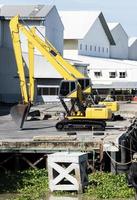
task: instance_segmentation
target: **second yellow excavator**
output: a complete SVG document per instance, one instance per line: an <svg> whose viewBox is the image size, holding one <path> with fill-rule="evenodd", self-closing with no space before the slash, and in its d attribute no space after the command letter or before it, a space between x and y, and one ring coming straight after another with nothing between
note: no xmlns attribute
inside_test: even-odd
<svg viewBox="0 0 137 200"><path fill-rule="evenodd" d="M46 59L60 74L64 79L60 84L59 95L60 100L66 112L66 115L64 119L56 124L56 128L59 130L70 128L88 128L104 130L106 126L106 120L111 119L112 115L112 111L105 106L101 105L89 105L87 99L87 95L91 94L91 82L90 78L86 77L77 70L77 69L64 59L51 43L46 39L44 41L36 34L36 30L34 27L30 29L31 28L25 26L19 22L19 16L16 16L11 19L10 24L10 28L13 45L19 76L20 84L22 99L22 103L15 106L11 109L11 114L13 118L21 129L23 128L23 125L32 104L34 100L34 59L34 48L36 48ZM28 58L29 62L28 66L29 70L29 89L27 86L25 76L21 45L20 40L20 31L26 36L28 43ZM69 108L65 101L66 98L71 100L71 105Z"/></svg>

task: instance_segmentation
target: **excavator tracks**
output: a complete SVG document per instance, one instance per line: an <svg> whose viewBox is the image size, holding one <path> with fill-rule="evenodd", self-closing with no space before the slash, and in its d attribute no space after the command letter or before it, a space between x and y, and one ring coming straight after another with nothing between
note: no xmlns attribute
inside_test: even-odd
<svg viewBox="0 0 137 200"><path fill-rule="evenodd" d="M101 122L101 120L97 120L83 119L65 119L60 121L56 124L56 128L58 131L67 130L77 129L80 130L84 129L97 130L104 131L106 126L106 122L102 120Z"/></svg>

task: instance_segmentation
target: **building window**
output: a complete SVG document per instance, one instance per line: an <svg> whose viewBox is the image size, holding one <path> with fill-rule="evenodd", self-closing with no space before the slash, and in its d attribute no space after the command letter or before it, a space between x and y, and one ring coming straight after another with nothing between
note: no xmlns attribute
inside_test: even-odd
<svg viewBox="0 0 137 200"><path fill-rule="evenodd" d="M95 52L96 50L96 45L94 48Z"/></svg>
<svg viewBox="0 0 137 200"><path fill-rule="evenodd" d="M92 45L90 45L90 51L92 51Z"/></svg>
<svg viewBox="0 0 137 200"><path fill-rule="evenodd" d="M98 51L100 52L100 47L98 47Z"/></svg>
<svg viewBox="0 0 137 200"><path fill-rule="evenodd" d="M116 76L116 72L109 72L109 78L115 78Z"/></svg>
<svg viewBox="0 0 137 200"><path fill-rule="evenodd" d="M42 95L49 95L50 93L49 89L51 88L41 88L42 90Z"/></svg>
<svg viewBox="0 0 137 200"><path fill-rule="evenodd" d="M87 52L87 45L85 45L85 49Z"/></svg>
<svg viewBox="0 0 137 200"><path fill-rule="evenodd" d="M37 94L40 95L58 95L58 91L60 89L56 87L50 87L52 88L48 87L38 87L37 90Z"/></svg>
<svg viewBox="0 0 137 200"><path fill-rule="evenodd" d="M101 71L96 71L98 72L94 72L95 77L98 78L102 76L102 75Z"/></svg>
<svg viewBox="0 0 137 200"><path fill-rule="evenodd" d="M104 47L102 47L102 51L104 54Z"/></svg>
<svg viewBox="0 0 137 200"><path fill-rule="evenodd" d="M126 76L126 72L119 72L119 78L125 78Z"/></svg>
<svg viewBox="0 0 137 200"><path fill-rule="evenodd" d="M106 52L108 53L108 48L106 48Z"/></svg>
<svg viewBox="0 0 137 200"><path fill-rule="evenodd" d="M82 44L80 44L80 50L82 50Z"/></svg>

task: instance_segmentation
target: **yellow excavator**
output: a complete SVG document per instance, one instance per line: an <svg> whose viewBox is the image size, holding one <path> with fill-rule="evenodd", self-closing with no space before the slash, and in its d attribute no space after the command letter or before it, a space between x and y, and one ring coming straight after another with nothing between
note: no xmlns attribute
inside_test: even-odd
<svg viewBox="0 0 137 200"><path fill-rule="evenodd" d="M34 48L36 48L41 54L60 74L64 79L60 84L59 93L59 97L62 104L66 112L65 118L57 123L56 126L57 130L61 130L69 128L86 128L99 129L104 130L106 126L106 120L111 119L112 115L112 111L105 106L95 105L88 105L87 97L91 92L91 82L90 78L86 77L77 70L77 69L64 59L51 43L46 39L43 41L36 33L36 29L27 27L19 22L19 16L16 16L11 19L10 24L10 28L13 45L18 71L19 76L22 99L22 103L15 106L11 108L11 116L21 129L22 129L25 120L29 112L30 108L34 101L34 58ZM28 43L28 58L29 62L28 66L29 70L29 88L27 87L24 69L24 64L22 56L22 52L20 40L20 31L24 34L27 39ZM69 108L65 101L66 98L71 100L71 105Z"/></svg>

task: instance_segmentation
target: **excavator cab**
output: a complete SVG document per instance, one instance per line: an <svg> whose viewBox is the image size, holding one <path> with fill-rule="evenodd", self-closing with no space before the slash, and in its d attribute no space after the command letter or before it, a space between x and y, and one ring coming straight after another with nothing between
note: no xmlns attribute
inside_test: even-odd
<svg viewBox="0 0 137 200"><path fill-rule="evenodd" d="M60 84L59 94L59 98L71 98L69 97L73 98L77 98L78 93L77 95L78 87L78 83L79 82L75 81L62 80Z"/></svg>
<svg viewBox="0 0 137 200"><path fill-rule="evenodd" d="M92 83L91 85L91 79L87 77L88 78L79 78L77 79L79 83L84 94L91 94L91 87Z"/></svg>

